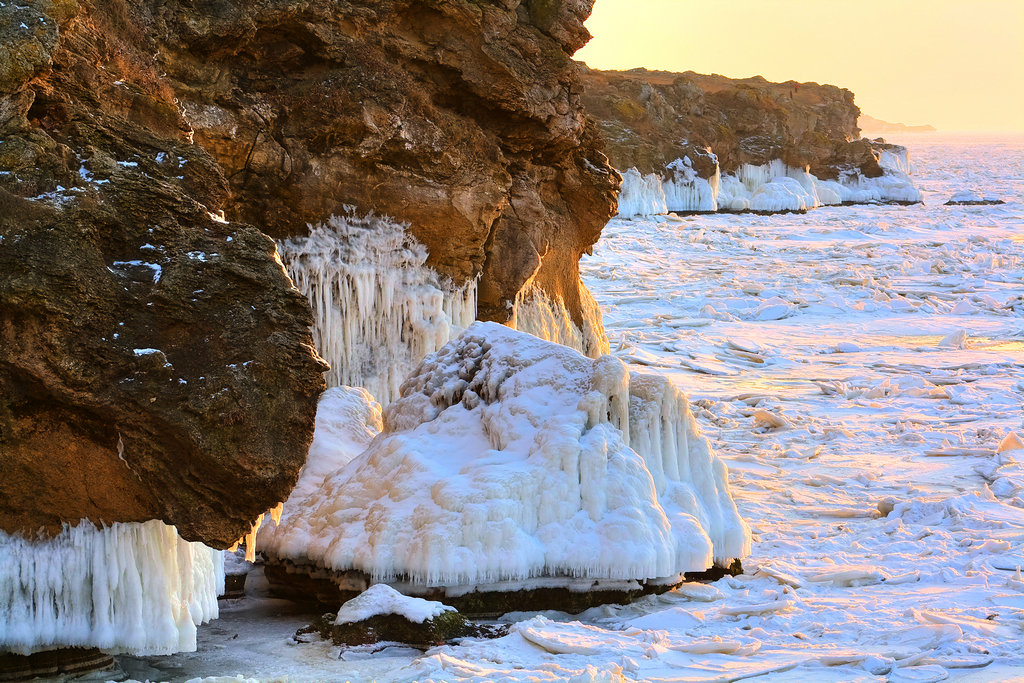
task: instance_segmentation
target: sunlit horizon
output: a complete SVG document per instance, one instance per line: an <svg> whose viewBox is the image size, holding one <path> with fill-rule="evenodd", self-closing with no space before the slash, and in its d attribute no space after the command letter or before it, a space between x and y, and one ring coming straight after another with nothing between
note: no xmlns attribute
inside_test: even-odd
<svg viewBox="0 0 1024 683"><path fill-rule="evenodd" d="M858 4L855 14L847 4L827 0L811 3L792 0L736 0L726 3L667 0L637 0L631 3L598 0L587 26L595 38L574 56L595 69L623 69L641 67L656 70L714 73L738 79L759 75L769 80L828 83L852 90L863 113L888 122L934 126L942 132L1024 132L1024 2L985 0L969 5L942 0L933 3L869 0Z"/></svg>

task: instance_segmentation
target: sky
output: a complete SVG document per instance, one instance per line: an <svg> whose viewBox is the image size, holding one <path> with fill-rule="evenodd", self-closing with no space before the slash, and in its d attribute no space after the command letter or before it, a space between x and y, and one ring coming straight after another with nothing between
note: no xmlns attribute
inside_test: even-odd
<svg viewBox="0 0 1024 683"><path fill-rule="evenodd" d="M862 112L886 121L910 124L931 124L944 131L1024 131L1024 0L762 0L598 0L587 26L595 38L575 56L595 69L645 68L722 74L733 78L760 75L772 81L796 80L830 83L853 90Z"/></svg>

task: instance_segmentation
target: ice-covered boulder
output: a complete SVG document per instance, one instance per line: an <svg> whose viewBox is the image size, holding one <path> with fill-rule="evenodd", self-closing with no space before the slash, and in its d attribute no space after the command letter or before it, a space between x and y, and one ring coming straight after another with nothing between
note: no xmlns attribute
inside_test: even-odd
<svg viewBox="0 0 1024 683"><path fill-rule="evenodd" d="M727 564L749 552L749 533L729 493L726 469L699 432L685 396L665 378L630 373L622 362L608 355L592 360L571 349L496 324L479 322L424 361L403 385L402 395L385 410L383 432L358 456L326 479L303 500L289 501L280 526L261 533L261 548L273 562L286 563L290 572L332 578L339 587L357 591L371 583L388 582L406 592L451 598L467 594L559 587L582 592L614 585L626 592L640 588L639 581L661 586L680 580L681 574Z"/></svg>
<svg viewBox="0 0 1024 683"><path fill-rule="evenodd" d="M948 206L965 205L969 206L982 205L997 205L1004 204L1004 201L996 197L988 195L982 196L975 192L970 190L962 190L953 194L945 204Z"/></svg>
<svg viewBox="0 0 1024 683"><path fill-rule="evenodd" d="M337 614L326 614L309 627L300 630L296 637L314 631L340 645L359 645L383 641L404 643L425 648L441 644L451 639L472 634L475 630L467 620L453 608L442 603L404 595L385 584L375 584L354 598L344 603Z"/></svg>

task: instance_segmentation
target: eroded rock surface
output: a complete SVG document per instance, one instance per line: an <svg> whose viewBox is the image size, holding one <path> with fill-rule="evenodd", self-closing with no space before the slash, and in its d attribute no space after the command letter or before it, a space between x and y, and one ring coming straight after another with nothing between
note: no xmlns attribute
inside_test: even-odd
<svg viewBox="0 0 1024 683"><path fill-rule="evenodd" d="M222 548L240 537L256 516L288 495L308 451L324 367L311 346L309 307L291 286L276 258L274 241L248 224L218 220L231 189L216 161L189 140L193 137L156 60L145 4L131 5L120 0L80 3L70 0L0 5L0 462L0 530L31 535L86 518L99 524L159 519L176 526L182 537Z"/></svg>
<svg viewBox="0 0 1024 683"><path fill-rule="evenodd" d="M430 250L428 264L458 284L480 275L480 318L507 321L517 293L531 280L554 299L563 299L578 325L582 324L577 260L595 242L613 210L618 179L609 167L579 99L578 67L569 57L590 38L583 25L592 1L368 0L349 2L268 0L260 3L226 0L216 3L154 2L147 21L158 39L154 49L199 144L222 166L231 190L225 205L229 218L249 221L276 238L306 233L306 223L322 221L350 205L410 222L413 235Z"/></svg>

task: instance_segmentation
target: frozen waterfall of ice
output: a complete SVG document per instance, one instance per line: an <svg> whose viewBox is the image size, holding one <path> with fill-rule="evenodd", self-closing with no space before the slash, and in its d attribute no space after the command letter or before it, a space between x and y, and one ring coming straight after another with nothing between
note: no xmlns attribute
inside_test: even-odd
<svg viewBox="0 0 1024 683"><path fill-rule="evenodd" d="M743 164L735 173L722 175L717 171L711 179L699 178L689 158L678 159L667 166L664 180L657 174L641 175L635 168L624 172L619 202L619 218L664 214L670 211L691 213L720 211L733 212L747 211L769 213L793 211L802 212L822 206L850 203L890 202L913 203L921 201L921 194L910 178L913 168L906 150L880 150L879 163L885 174L876 178L865 178L857 171L843 174L839 180L821 180L804 168L792 167L777 159L762 165Z"/></svg>
<svg viewBox="0 0 1024 683"><path fill-rule="evenodd" d="M297 513L286 517L266 546L276 556L336 570L361 569L375 582L408 581L404 590L434 586L461 586L518 581L583 578L615 580L676 579L681 573L726 563L749 552L750 534L731 497L725 465L711 453L682 393L664 378L631 374L622 362L608 355L593 361L573 350L494 323L477 323L423 362L403 385L402 396L385 408L385 431L371 442L369 448L325 480Z"/></svg>
<svg viewBox="0 0 1024 683"><path fill-rule="evenodd" d="M330 386L346 385L366 387L383 404L396 397L402 380L423 357L437 349L476 318L476 280L457 287L443 282L433 270L426 266L427 249L406 232L408 225L377 215L360 216L350 207L345 215L331 217L326 224L312 225L308 236L284 240L278 246L281 260L296 287L309 298L315 316L314 339L320 353L332 366L326 377Z"/></svg>
<svg viewBox="0 0 1024 683"><path fill-rule="evenodd" d="M667 211L692 212L713 212L718 210L717 198L719 190L720 176L716 162L716 173L709 179L701 178L693 167L691 159L687 156L666 165L667 177L662 183Z"/></svg>
<svg viewBox="0 0 1024 683"><path fill-rule="evenodd" d="M218 616L217 596L224 591L223 553L179 538L175 528L155 519L144 523L118 523L97 529L89 520L65 529L54 538L33 540L0 532L0 650L24 654L61 647L95 647L111 653L162 654L196 650L196 626Z"/></svg>
<svg viewBox="0 0 1024 683"><path fill-rule="evenodd" d="M563 302L559 299L554 300L538 287L526 285L517 296L509 326L514 329L532 334L543 339L565 345L593 358L608 353L610 349L604 330L600 309L588 289L579 283L582 319L582 327L576 325Z"/></svg>
<svg viewBox="0 0 1024 683"><path fill-rule="evenodd" d="M666 197L661 177L654 173L643 175L634 167L621 174L622 179L618 203L618 217L623 218L628 218L636 216L644 216L659 215L667 213Z"/></svg>

